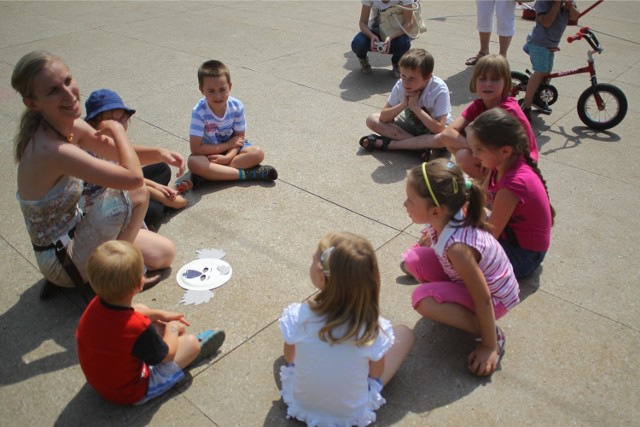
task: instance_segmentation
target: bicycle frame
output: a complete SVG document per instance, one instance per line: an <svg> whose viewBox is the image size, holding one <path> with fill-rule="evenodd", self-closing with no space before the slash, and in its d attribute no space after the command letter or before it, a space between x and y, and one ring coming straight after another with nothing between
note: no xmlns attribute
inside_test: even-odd
<svg viewBox="0 0 640 427"><path fill-rule="evenodd" d="M591 85L594 86L597 84L597 79L594 62L593 54L597 53L601 53L603 49L594 33L587 27L582 27L576 35L568 37L567 41L571 43L576 40L584 38L589 43L593 50L589 50L587 53L588 58L586 67L582 67L569 70L551 73L545 78L544 83L548 84L551 79L578 74L587 73L590 75Z"/></svg>
<svg viewBox="0 0 640 427"><path fill-rule="evenodd" d="M576 34L567 38L568 43L571 43L577 40L584 39L588 42L592 49L587 52L588 59L587 62L587 66L561 71L551 73L543 80L542 84L550 85L549 83L552 79L585 73L588 73L590 77L591 86L594 86L598 84L593 55L597 53L601 53L603 50L596 36L589 27L582 27ZM599 94L595 94L596 105L600 109L604 109L604 102ZM516 96L518 92L524 89L523 87L514 87L511 92L512 96Z"/></svg>

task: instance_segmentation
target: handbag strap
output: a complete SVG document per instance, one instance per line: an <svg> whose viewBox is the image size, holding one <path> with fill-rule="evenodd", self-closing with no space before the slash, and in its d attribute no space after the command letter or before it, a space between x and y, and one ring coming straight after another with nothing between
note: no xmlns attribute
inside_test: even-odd
<svg viewBox="0 0 640 427"><path fill-rule="evenodd" d="M413 27L415 28L415 34L413 34L406 29L402 24L398 18L397 14L393 14L392 17L395 21L399 28L409 37L414 40L418 38L420 33L420 23L414 22ZM400 9L404 11L412 11L414 21L415 21L421 10L420 0L414 0L410 6L406 6L399 4L392 7L396 9Z"/></svg>

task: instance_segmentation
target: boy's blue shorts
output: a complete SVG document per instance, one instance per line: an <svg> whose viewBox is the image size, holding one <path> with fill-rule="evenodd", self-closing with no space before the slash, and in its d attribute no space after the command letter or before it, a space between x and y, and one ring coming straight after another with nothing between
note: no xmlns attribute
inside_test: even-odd
<svg viewBox="0 0 640 427"><path fill-rule="evenodd" d="M183 370L175 362L171 361L158 364L159 365L149 366L149 382L147 392L144 398L134 404L136 405L141 405L154 398L166 392L178 383L185 375Z"/></svg>
<svg viewBox="0 0 640 427"><path fill-rule="evenodd" d="M546 47L540 46L529 41L527 44L528 51L533 68L534 72L549 73L553 70L554 57L554 53Z"/></svg>

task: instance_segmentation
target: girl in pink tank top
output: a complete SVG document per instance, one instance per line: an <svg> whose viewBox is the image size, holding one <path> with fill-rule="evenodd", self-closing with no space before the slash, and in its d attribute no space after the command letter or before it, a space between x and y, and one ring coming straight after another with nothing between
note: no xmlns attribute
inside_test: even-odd
<svg viewBox="0 0 640 427"><path fill-rule="evenodd" d="M519 121L510 114L500 109L493 109L480 114L467 128L467 138L474 155L488 171L484 186L491 212L488 223L490 231L503 247L513 266L515 274L518 279L530 276L541 264L549 247L552 223L555 213L550 203L546 184L536 162L530 157L526 134Z"/></svg>

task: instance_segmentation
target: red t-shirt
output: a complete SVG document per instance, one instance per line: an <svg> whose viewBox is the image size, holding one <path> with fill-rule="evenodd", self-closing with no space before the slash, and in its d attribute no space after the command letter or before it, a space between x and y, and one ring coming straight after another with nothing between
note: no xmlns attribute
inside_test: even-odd
<svg viewBox="0 0 640 427"><path fill-rule="evenodd" d="M81 317L76 333L79 361L88 383L107 400L120 404L134 404L143 398L146 394L149 378L149 365L159 364L168 354L168 347L151 323L149 318L129 307L114 306L96 296L89 304Z"/></svg>
<svg viewBox="0 0 640 427"><path fill-rule="evenodd" d="M529 122L519 105L516 99L512 97L506 97L496 106L505 110L518 119L526 132L529 142L529 149L531 158L538 163L539 155L535 135ZM462 116L466 121L471 122L476 119L479 115L487 110L486 107L481 99L476 99L462 112Z"/></svg>

